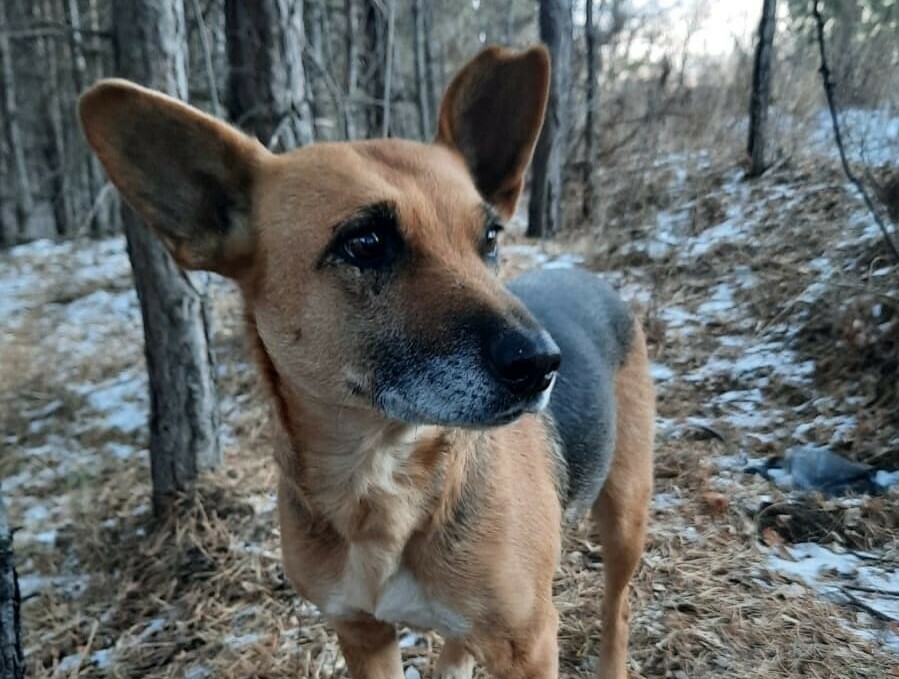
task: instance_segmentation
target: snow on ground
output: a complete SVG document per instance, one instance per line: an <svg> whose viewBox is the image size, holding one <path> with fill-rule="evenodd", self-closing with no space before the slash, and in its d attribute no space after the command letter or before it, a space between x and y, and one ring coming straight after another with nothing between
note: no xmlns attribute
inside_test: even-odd
<svg viewBox="0 0 899 679"><path fill-rule="evenodd" d="M893 164L899 159L899 116L887 110L863 109L853 108L840 111L839 118L845 149L850 162L867 164L873 166ZM827 109L819 111L814 120L811 143L819 153L827 154L834 158L838 158L838 151L835 144L831 116Z"/></svg>

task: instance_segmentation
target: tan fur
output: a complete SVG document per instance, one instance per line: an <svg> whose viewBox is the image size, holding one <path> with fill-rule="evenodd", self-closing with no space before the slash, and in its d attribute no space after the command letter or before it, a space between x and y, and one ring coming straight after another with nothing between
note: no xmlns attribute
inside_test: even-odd
<svg viewBox="0 0 899 679"><path fill-rule="evenodd" d="M401 334L434 343L451 331L457 318L473 309L499 317L524 313L521 305L486 267L478 248L484 232L484 197L506 216L513 211L542 119L548 76L547 53L538 48L519 53L491 48L471 62L452 83L442 108L437 143L428 145L392 140L317 145L276 157L234 130L176 101L120 81L100 84L82 97L81 114L87 136L122 195L142 214L183 265L219 270L238 281L246 303L248 336L274 404L279 507L285 571L299 593L317 604L333 620L353 679L399 679L402 669L393 625L377 620L373 610L389 618L391 597L408 596L448 631L450 637L437 668L444 679L464 679L471 675L474 657L496 676L511 679L549 678L557 676L557 615L552 600L552 582L559 556L561 515L554 442L542 415L529 414L493 430L407 425L388 417L346 386L366 382L366 338ZM600 676L624 678L627 640L627 585L642 551L651 481L653 398L643 334L637 327L634 345L616 380L618 441L609 479L594 509L605 549L606 593ZM415 266L391 282L390 295L369 295L365 306L354 306L353 297L361 273L322 265L335 227L367 206L387 202L394 206ZM163 143L143 147L138 132L149 118ZM185 223L172 216L172 204L186 213Z"/></svg>
<svg viewBox="0 0 899 679"><path fill-rule="evenodd" d="M592 511L604 552L605 589L603 607L603 629L600 658L600 679L619 679L626 676L626 668L630 607L627 597L628 585L642 555L653 483L652 459L654 435L655 399L644 335L639 323L635 323L634 343L629 355L616 378L617 428L615 453L609 475Z"/></svg>

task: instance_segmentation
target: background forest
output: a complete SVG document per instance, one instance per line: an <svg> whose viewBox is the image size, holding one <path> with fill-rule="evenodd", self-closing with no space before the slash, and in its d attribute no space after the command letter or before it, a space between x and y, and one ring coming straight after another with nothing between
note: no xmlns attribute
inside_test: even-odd
<svg viewBox="0 0 899 679"><path fill-rule="evenodd" d="M899 677L899 37L899 1L880 0L0 0L0 623L0 678L37 677L345 677L345 664L319 611L296 597L281 570L267 406L243 341L243 317L236 289L218 276L181 276L143 234L88 149L75 116L77 95L98 78L125 75L235 123L279 152L315 142L378 137L433 139L441 94L456 69L487 44L548 44L554 60L553 96L528 187L500 245L504 278L534 267L582 266L600 273L632 302L647 330L659 400L656 483L648 548L632 592L631 672L638 677ZM569 528L554 596L561 615L561 677L594 676L597 651L602 553L586 526ZM436 635L402 630L406 678L430 677L442 642ZM146 357L177 371L204 396L199 407L183 408L184 395L147 368ZM155 335L170 311L140 305L161 284L180 302L179 330ZM13 625L12 546L21 596L21 626ZM174 457L185 462L174 477L159 471Z"/></svg>

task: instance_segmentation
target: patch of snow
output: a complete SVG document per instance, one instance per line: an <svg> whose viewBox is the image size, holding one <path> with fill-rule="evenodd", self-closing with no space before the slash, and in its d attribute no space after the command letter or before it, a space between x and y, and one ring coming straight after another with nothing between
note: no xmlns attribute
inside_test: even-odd
<svg viewBox="0 0 899 679"><path fill-rule="evenodd" d="M21 594L23 600L39 594L50 589L57 590L72 598L76 598L82 595L88 587L91 578L87 575L47 576L35 574L25 574L19 576L18 580Z"/></svg>
<svg viewBox="0 0 899 679"><path fill-rule="evenodd" d="M574 268L583 263L584 259L582 256L570 253L563 253L547 261L542 264L542 268L547 269L567 269Z"/></svg>
<svg viewBox="0 0 899 679"><path fill-rule="evenodd" d="M669 381L675 377L676 373L669 367L661 363L653 362L651 365L651 376L654 381L659 382Z"/></svg>
<svg viewBox="0 0 899 679"><path fill-rule="evenodd" d="M676 508L683 504L683 499L672 493L666 492L661 492L654 495L651 501L651 508L657 511L663 511Z"/></svg>
<svg viewBox="0 0 899 679"><path fill-rule="evenodd" d="M146 427L149 410L146 373L141 370L137 372L125 372L103 383L96 383L77 385L71 388L76 392L86 396L88 404L102 415L100 426L107 429L115 429L128 434L133 433Z"/></svg>
<svg viewBox="0 0 899 679"><path fill-rule="evenodd" d="M252 632L239 635L226 635L222 640L223 644L233 649L237 650L256 643L262 639L262 635L257 632Z"/></svg>
<svg viewBox="0 0 899 679"><path fill-rule="evenodd" d="M666 325L668 329L674 330L678 330L685 335L691 334L697 330L700 323L699 317L690 311L681 307L673 306L667 306L659 311L658 316Z"/></svg>
<svg viewBox="0 0 899 679"><path fill-rule="evenodd" d="M892 115L886 110L852 108L840 110L839 115L840 124L844 137L844 147L850 162L863 163L873 166L895 163L899 155L899 117ZM835 143L831 117L827 109L818 112L814 120L815 128L811 136L813 148L833 158L838 158L838 150Z"/></svg>
<svg viewBox="0 0 899 679"><path fill-rule="evenodd" d="M723 282L718 284L711 294L708 300L699 305L698 310L699 314L703 316L712 317L716 319L725 318L732 316L735 310L735 301L733 297L733 290L729 283Z"/></svg>
<svg viewBox="0 0 899 679"><path fill-rule="evenodd" d="M776 553L769 554L768 563L769 569L804 584L813 589L827 599L840 604L851 603L853 598L881 615L894 620L899 620L899 599L893 594L899 590L899 569L888 569L869 565L869 561L856 554L845 552L837 552L815 543L801 543L783 547L784 557Z"/></svg>
<svg viewBox="0 0 899 679"><path fill-rule="evenodd" d="M420 635L412 631L405 631L400 635L398 643L400 648L403 649L411 648L422 644L422 645L426 644L426 639Z"/></svg>
<svg viewBox="0 0 899 679"><path fill-rule="evenodd" d="M875 475L874 482L886 490L899 483L899 471L888 472L884 470L878 470Z"/></svg>
<svg viewBox="0 0 899 679"><path fill-rule="evenodd" d="M59 663L56 669L56 673L68 673L80 667L93 666L99 669L106 669L111 665L116 651L112 648L98 650L91 653L89 657L85 659L82 654L78 653L65 656Z"/></svg>
<svg viewBox="0 0 899 679"><path fill-rule="evenodd" d="M143 643L149 639L168 625L168 620L165 618L158 617L150 620L150 621L141 633L137 637L137 643Z"/></svg>
<svg viewBox="0 0 899 679"><path fill-rule="evenodd" d="M211 670L203 665L200 664L196 665L192 665L185 670L184 679L205 679L211 675Z"/></svg>

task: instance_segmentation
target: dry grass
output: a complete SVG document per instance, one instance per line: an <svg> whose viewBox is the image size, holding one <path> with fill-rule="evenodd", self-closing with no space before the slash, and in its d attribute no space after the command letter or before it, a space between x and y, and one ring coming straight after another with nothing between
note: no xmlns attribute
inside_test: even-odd
<svg viewBox="0 0 899 679"><path fill-rule="evenodd" d="M716 459L739 452L778 454L790 441L781 438L749 444L725 424L693 425L686 418L706 407L715 395L734 386L720 379L689 383L684 379L704 364L716 338L731 334L761 337L784 322L797 329L794 349L816 361L816 381L809 387L771 383L765 402L790 409L825 395L875 394L886 382L859 379L886 362L886 336L855 323L869 298L895 294L895 279L858 278L859 272L881 262L876 244L835 251L835 240L850 218L838 176L827 168L785 167L747 190L764 238L749 245L722 245L686 268L673 257L650 261L625 246L640 235L639 229L607 233L599 247L591 233L574 234L567 243L544 246L551 254L565 249L582 250L592 266L625 271L620 283L652 292L642 303L656 358L672 368L678 377L660 384L660 416L678 425L661 430L657 454L657 493L646 554L633 588L632 671L641 677L865 677L899 675L899 660L849 629L877 626L863 611L822 601L816 593L769 571L766 560L786 542L811 540L856 549L895 551L899 529L895 498L861 498L854 507L813 498L798 502L756 477L720 469ZM88 574L83 590L46 586L24 604L29 676L90 677L344 677L346 672L333 635L313 608L297 599L283 578L272 493L275 471L269 452L266 410L240 341L240 308L232 291L217 298L217 350L220 363L239 366L224 373L221 382L231 434L222 470L207 476L194 494L181 499L176 518L160 524L147 513L148 465L144 455L125 461L97 454L81 473L64 478L44 492L65 510L51 521L57 528L55 543L19 542L18 557L22 575L64 578ZM76 447L100 448L103 432L78 430L83 403L66 396L65 382L76 378L101 379L140 361L140 349L131 330L88 365L71 365L63 354L47 358L53 338L36 315L3 339L0 402L5 447L0 467L4 477L36 463L23 452L54 435ZM585 526L569 528L554 594L561 613L561 676L592 676L598 651L603 553ZM734 320L689 336L668 326L660 311L675 305L691 309L702 302L723 272L747 266L761 283L738 294ZM683 195L669 195L645 212L693 200L695 234L717 223L728 210L720 198L721 174L711 166L688 182ZM896 393L887 389L871 408L861 408L859 427L848 453L867 460L896 434ZM866 288L854 296L834 294L832 304L809 307L800 296L818 277L807 261L827 251L843 278ZM436 635L404 633L404 660L430 677L441 644ZM48 428L32 430L28 412L61 399ZM779 202L764 201L780 185L821 187ZM845 327L868 334L852 361L826 361L857 346ZM14 525L37 496L7 498ZM529 266L526 256L507 261L508 273ZM57 272L47 271L49 286L60 285ZM94 654L110 648L107 664ZM895 450L880 459L895 462Z"/></svg>

